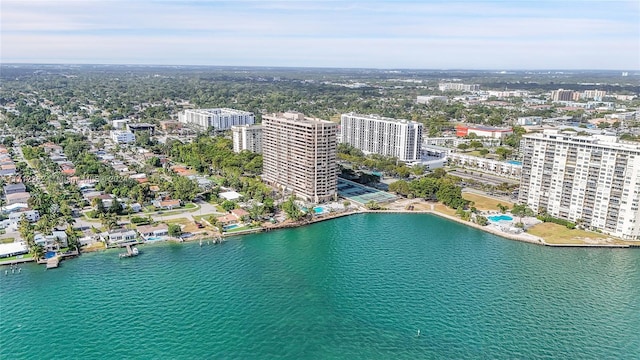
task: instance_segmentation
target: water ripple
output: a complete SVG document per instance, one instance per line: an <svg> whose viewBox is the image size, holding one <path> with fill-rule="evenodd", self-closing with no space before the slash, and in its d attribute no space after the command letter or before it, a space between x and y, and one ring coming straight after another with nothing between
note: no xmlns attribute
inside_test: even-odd
<svg viewBox="0 0 640 360"><path fill-rule="evenodd" d="M231 358L321 358L378 359L453 358L505 359L522 358L573 358L586 359L633 358L640 350L640 310L640 251L601 249L553 249L509 241L428 215L369 214L353 216L298 229L246 236L220 246L191 244L158 244L142 247L141 257L119 260L115 251L84 255L51 272L34 265L26 265L20 275L0 276L0 359L42 358L71 359L120 358L152 359Z"/></svg>

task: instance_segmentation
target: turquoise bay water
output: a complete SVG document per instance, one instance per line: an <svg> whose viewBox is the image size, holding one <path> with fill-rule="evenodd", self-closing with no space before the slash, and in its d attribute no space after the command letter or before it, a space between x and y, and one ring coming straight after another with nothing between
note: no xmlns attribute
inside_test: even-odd
<svg viewBox="0 0 640 360"><path fill-rule="evenodd" d="M640 251L620 249L573 249L549 248L506 240L431 215L371 214L346 217L302 228L245 236L219 245L177 244L163 243L142 247L140 257L119 260L117 251L89 254L62 263L59 269L45 271L42 266L26 265L20 274L0 275L0 359L97 359L102 358L171 359L186 358L396 359L487 358L496 359L531 358L582 359L635 358L640 351Z"/></svg>

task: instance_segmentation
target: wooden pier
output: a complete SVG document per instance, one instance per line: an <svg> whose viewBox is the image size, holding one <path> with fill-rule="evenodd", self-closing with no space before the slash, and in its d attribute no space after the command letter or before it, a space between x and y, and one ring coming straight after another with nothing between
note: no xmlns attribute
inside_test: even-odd
<svg viewBox="0 0 640 360"><path fill-rule="evenodd" d="M130 243L128 244L124 244L128 252L119 254L119 257L122 258L133 257L138 255L139 253L138 249L131 246L136 245L131 243Z"/></svg>
<svg viewBox="0 0 640 360"><path fill-rule="evenodd" d="M59 256L54 256L46 260L46 269L49 269L56 268L59 266L60 258Z"/></svg>

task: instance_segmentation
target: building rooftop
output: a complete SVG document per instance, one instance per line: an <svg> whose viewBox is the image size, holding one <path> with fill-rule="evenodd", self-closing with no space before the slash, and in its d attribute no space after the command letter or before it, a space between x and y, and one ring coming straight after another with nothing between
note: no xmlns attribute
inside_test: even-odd
<svg viewBox="0 0 640 360"><path fill-rule="evenodd" d="M404 119L400 119L385 117L375 114L361 114L353 112L349 112L351 113L342 114L342 115L358 117L375 120L386 121L401 123L413 124L417 124L419 123L411 120Z"/></svg>
<svg viewBox="0 0 640 360"><path fill-rule="evenodd" d="M591 136L579 135L572 131L564 131L553 129L546 129L541 133L531 133L523 135L523 137L535 139L553 139L557 140L596 145L600 145L604 147L613 147L617 149L624 150L640 151L640 143L636 142L626 141L621 140L614 135L589 135Z"/></svg>
<svg viewBox="0 0 640 360"><path fill-rule="evenodd" d="M188 109L184 111L186 111L194 113L205 114L209 114L213 115L218 114L240 114L245 115L252 114L251 112L247 111L239 110L228 108L211 108L207 109Z"/></svg>
<svg viewBox="0 0 640 360"><path fill-rule="evenodd" d="M14 192L16 191L21 192L25 192L26 190L24 183L17 183L13 184L9 184L4 186L4 189L5 193L8 192Z"/></svg>

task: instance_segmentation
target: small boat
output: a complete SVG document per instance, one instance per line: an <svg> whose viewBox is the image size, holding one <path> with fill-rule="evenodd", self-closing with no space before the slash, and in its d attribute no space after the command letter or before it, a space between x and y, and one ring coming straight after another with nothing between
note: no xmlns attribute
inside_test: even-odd
<svg viewBox="0 0 640 360"><path fill-rule="evenodd" d="M120 253L119 256L121 258L133 257L139 255L139 251L138 248L134 247L129 247L131 246L127 245L127 252L125 253Z"/></svg>

